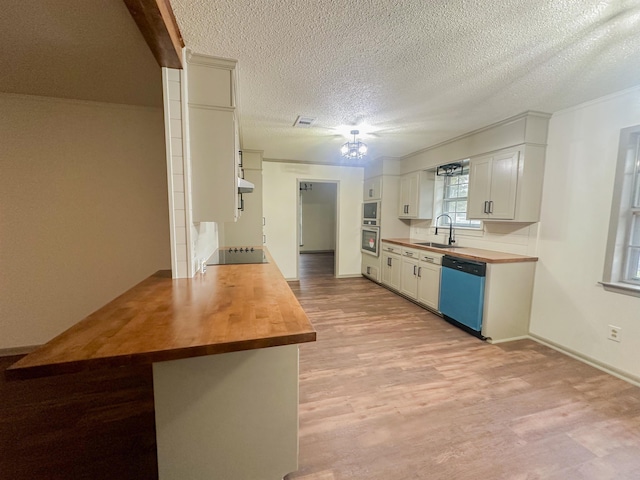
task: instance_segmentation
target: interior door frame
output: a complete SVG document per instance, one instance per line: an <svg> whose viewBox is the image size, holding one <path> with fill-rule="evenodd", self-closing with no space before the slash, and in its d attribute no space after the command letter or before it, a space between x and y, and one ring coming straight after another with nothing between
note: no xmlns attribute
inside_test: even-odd
<svg viewBox="0 0 640 480"><path fill-rule="evenodd" d="M335 200L335 234L334 265L334 278L338 277L339 253L340 225L340 180L321 179L297 178L296 223L296 279L300 279L299 265L300 247L300 234L302 210L302 204L300 190L301 183L319 183L332 184L336 185Z"/></svg>

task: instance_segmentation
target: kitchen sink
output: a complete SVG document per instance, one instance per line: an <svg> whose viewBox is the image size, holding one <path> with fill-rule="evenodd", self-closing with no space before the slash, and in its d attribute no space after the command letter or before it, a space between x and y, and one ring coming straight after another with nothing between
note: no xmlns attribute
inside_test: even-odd
<svg viewBox="0 0 640 480"><path fill-rule="evenodd" d="M440 243L432 242L415 242L416 245L426 246L430 247L441 248L460 248L460 246L444 244Z"/></svg>

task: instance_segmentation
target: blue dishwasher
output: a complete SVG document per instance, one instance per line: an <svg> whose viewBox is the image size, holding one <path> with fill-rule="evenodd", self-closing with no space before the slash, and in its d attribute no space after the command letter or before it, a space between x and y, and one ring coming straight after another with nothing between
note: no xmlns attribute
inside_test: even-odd
<svg viewBox="0 0 640 480"><path fill-rule="evenodd" d="M442 260L441 283L439 309L447 321L480 338L484 339L481 333L483 312L486 269L486 263L469 260L445 255Z"/></svg>

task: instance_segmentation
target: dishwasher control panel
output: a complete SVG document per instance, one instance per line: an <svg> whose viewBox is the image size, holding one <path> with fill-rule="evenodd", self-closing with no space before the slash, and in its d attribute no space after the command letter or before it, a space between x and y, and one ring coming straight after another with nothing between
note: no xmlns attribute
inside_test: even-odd
<svg viewBox="0 0 640 480"><path fill-rule="evenodd" d="M462 258L445 255L442 260L442 266L474 275L482 277L486 276L486 263L482 262L464 259Z"/></svg>

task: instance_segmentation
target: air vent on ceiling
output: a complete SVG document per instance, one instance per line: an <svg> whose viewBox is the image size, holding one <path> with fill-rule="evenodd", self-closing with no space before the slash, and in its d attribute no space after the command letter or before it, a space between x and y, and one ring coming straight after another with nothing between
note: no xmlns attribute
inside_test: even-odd
<svg viewBox="0 0 640 480"><path fill-rule="evenodd" d="M308 128L312 126L316 119L316 118L312 117L298 116L295 121L293 125L295 127L304 128Z"/></svg>

